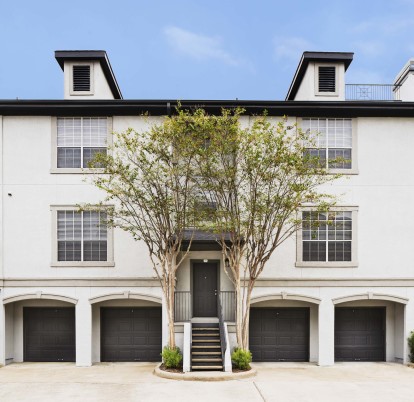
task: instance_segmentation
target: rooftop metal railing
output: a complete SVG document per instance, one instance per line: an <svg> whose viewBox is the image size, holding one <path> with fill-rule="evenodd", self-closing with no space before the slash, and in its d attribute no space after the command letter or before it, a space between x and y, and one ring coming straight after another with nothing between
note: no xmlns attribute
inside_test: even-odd
<svg viewBox="0 0 414 402"><path fill-rule="evenodd" d="M386 84L345 84L345 99L348 100L371 101L400 101L400 85Z"/></svg>

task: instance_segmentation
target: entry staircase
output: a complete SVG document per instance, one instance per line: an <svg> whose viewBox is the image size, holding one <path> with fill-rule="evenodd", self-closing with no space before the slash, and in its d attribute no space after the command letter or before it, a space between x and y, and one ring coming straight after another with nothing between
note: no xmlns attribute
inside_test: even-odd
<svg viewBox="0 0 414 402"><path fill-rule="evenodd" d="M221 343L219 323L194 323L192 327L192 337L191 360L191 371L213 371L218 370L223 371L222 347Z"/></svg>

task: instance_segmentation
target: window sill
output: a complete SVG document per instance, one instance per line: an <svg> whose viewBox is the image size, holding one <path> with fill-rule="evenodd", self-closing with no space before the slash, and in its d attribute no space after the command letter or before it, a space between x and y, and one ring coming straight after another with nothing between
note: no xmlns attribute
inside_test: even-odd
<svg viewBox="0 0 414 402"><path fill-rule="evenodd" d="M358 175L359 173L360 172L356 169L329 169L327 170L328 174L338 174L346 176L347 175Z"/></svg>
<svg viewBox="0 0 414 402"><path fill-rule="evenodd" d="M94 95L94 91L78 91L70 90L69 93L70 96L92 96Z"/></svg>
<svg viewBox="0 0 414 402"><path fill-rule="evenodd" d="M77 261L59 261L57 262L52 262L50 266L56 268L108 268L115 267L115 262L111 261L87 261L83 262Z"/></svg>
<svg viewBox="0 0 414 402"><path fill-rule="evenodd" d="M357 268L358 266L358 262L353 261L335 262L321 262L316 261L312 262L305 262L301 261L303 262L297 262L295 263L295 267L302 268Z"/></svg>
<svg viewBox="0 0 414 402"><path fill-rule="evenodd" d="M50 171L51 174L86 174L101 173L101 169L80 168L79 168L51 168Z"/></svg>

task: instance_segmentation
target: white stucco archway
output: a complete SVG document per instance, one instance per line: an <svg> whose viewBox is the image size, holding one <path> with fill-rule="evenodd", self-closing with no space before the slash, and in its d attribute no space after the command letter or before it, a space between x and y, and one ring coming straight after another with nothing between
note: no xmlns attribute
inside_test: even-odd
<svg viewBox="0 0 414 402"><path fill-rule="evenodd" d="M39 291L35 293L31 293L21 294L5 297L3 300L3 304L5 305L7 304L25 300L39 299L46 300L54 300L61 301L77 305L78 300L74 298L67 296L56 294L50 294Z"/></svg>
<svg viewBox="0 0 414 402"><path fill-rule="evenodd" d="M408 352L407 348L405 323L406 321L406 305L410 302L408 298L393 294L380 293L368 291L363 293L354 294L333 298L332 302L335 308L340 307L353 307L357 308L372 307L383 307L385 310L385 361L406 363Z"/></svg>

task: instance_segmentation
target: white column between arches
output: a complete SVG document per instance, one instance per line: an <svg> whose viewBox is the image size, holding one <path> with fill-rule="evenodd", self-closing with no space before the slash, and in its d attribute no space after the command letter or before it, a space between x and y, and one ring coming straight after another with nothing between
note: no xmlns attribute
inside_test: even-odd
<svg viewBox="0 0 414 402"><path fill-rule="evenodd" d="M319 348L318 365L323 366L328 366L334 364L334 329L335 311L335 307L331 299L324 299L319 306L319 319L318 323L319 331Z"/></svg>
<svg viewBox="0 0 414 402"><path fill-rule="evenodd" d="M76 365L82 367L92 366L92 307L88 299L88 296L85 291L85 295L80 295L76 308L75 320L76 324Z"/></svg>

